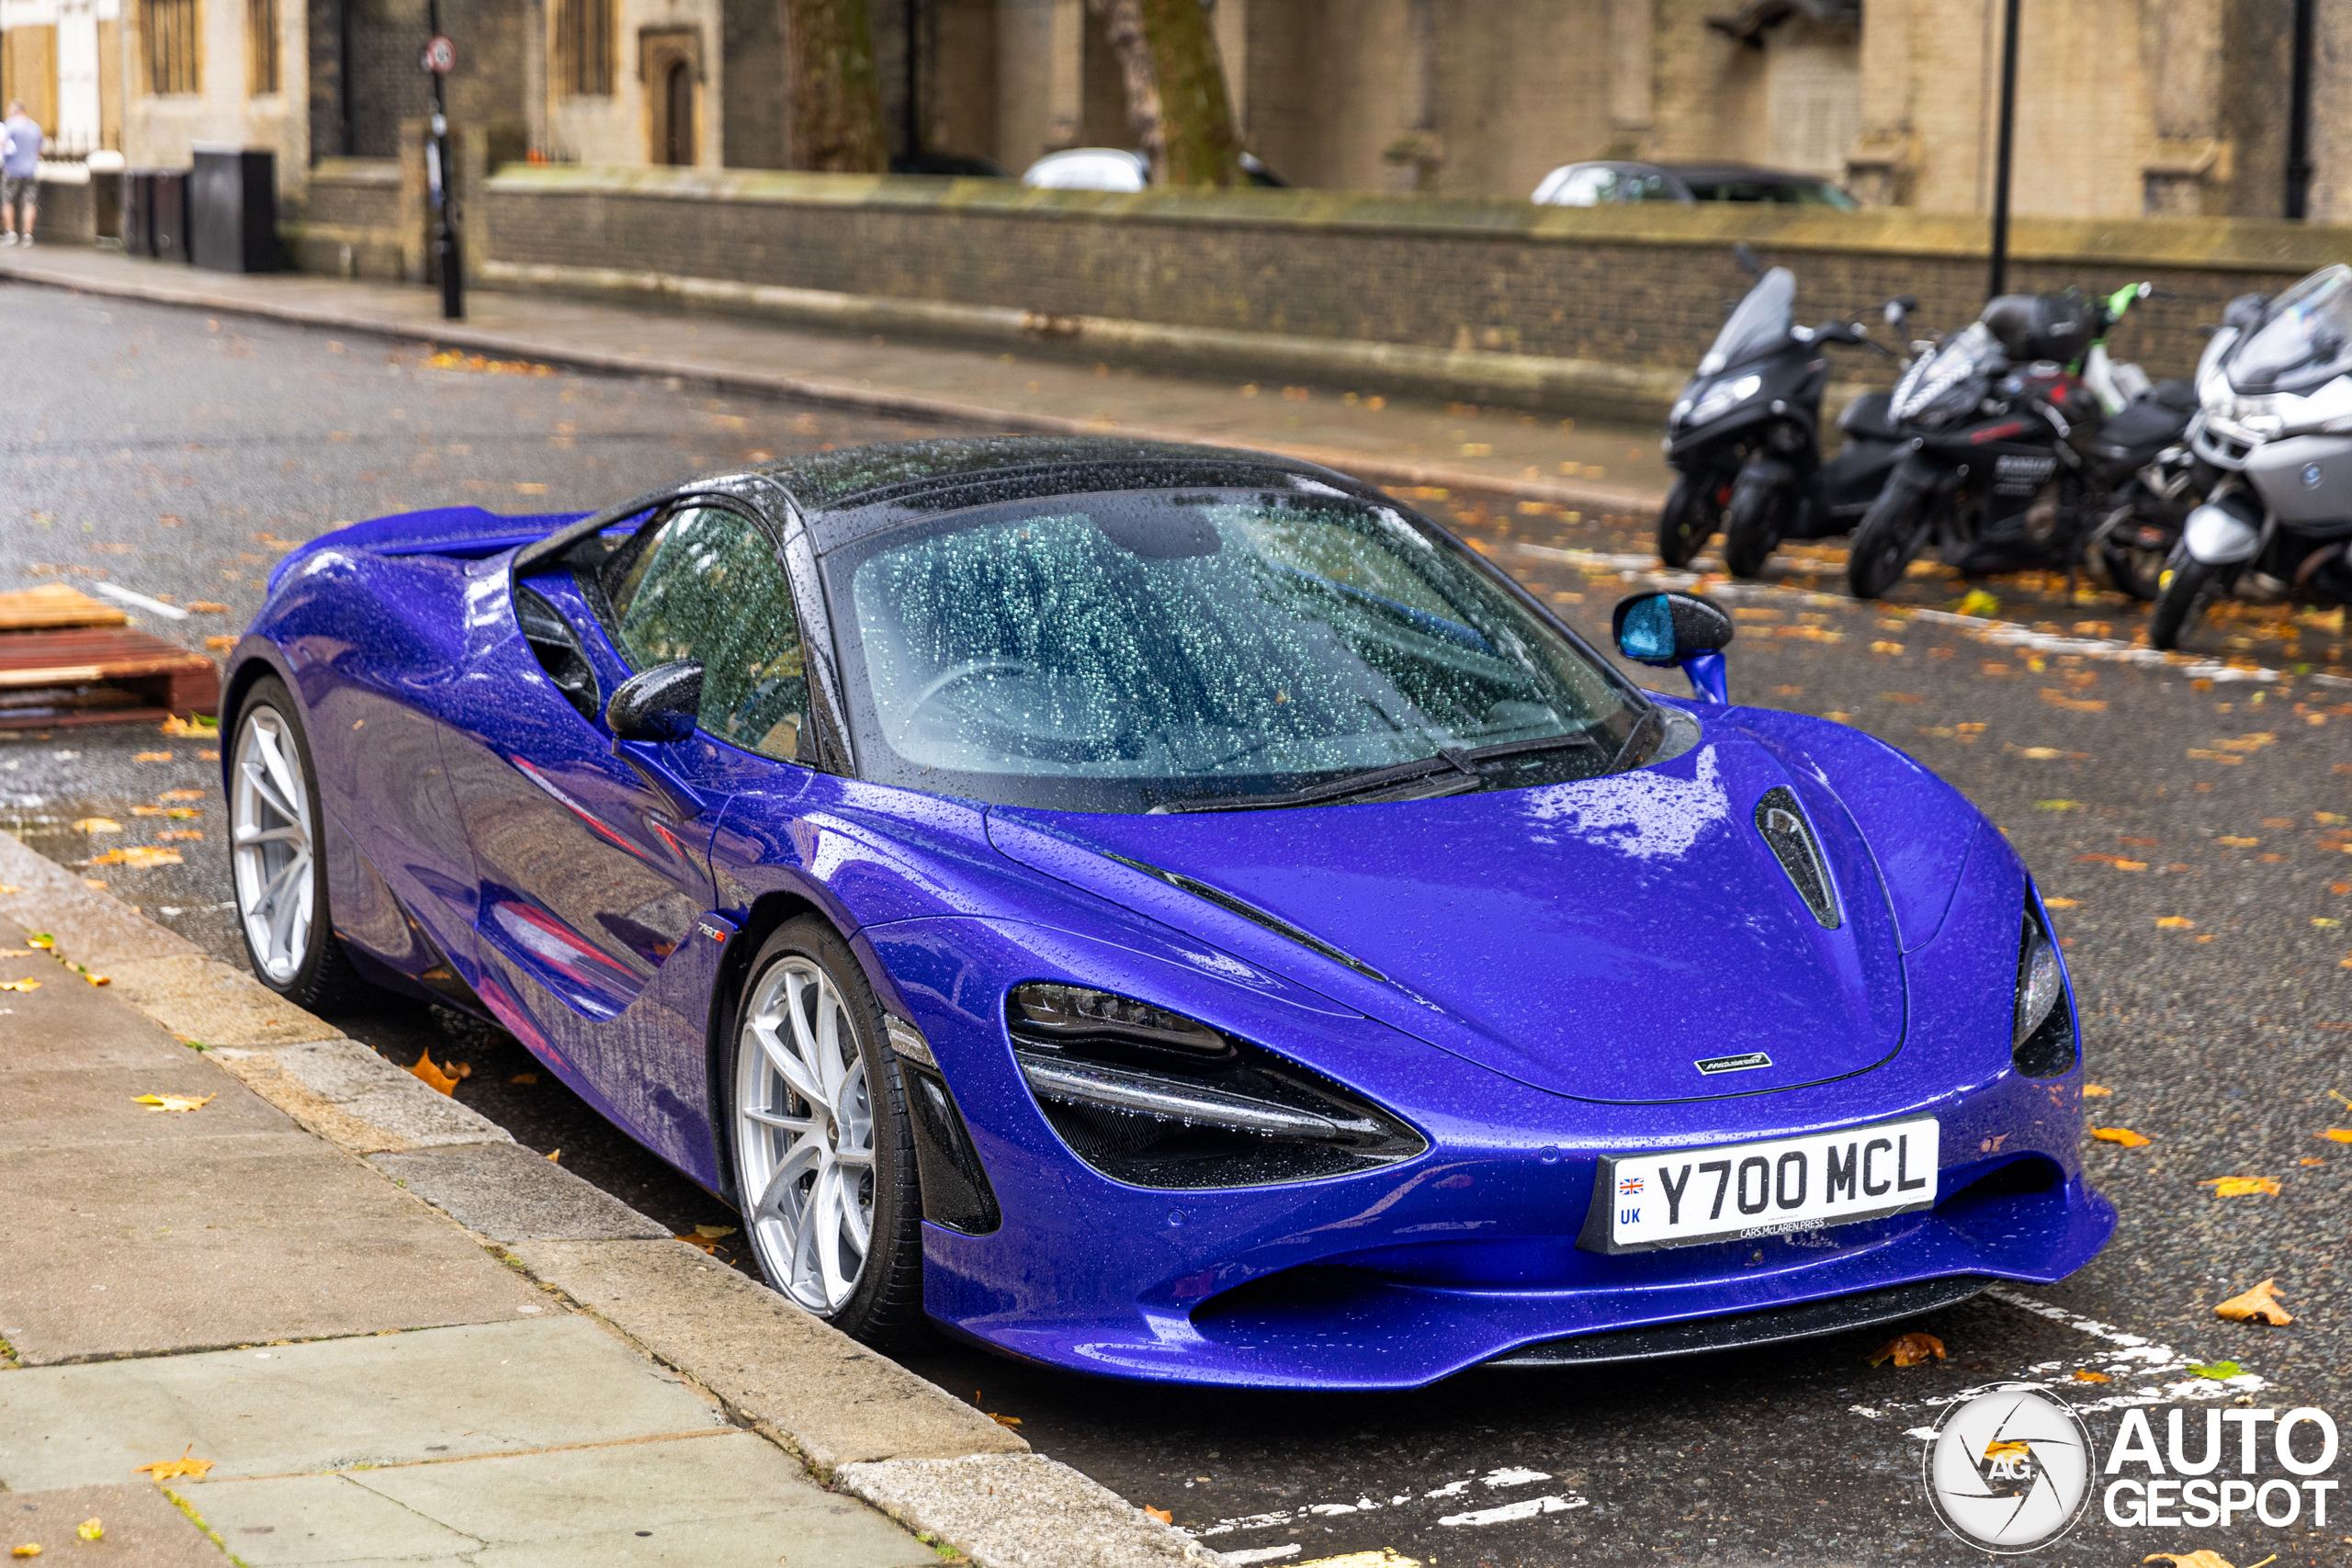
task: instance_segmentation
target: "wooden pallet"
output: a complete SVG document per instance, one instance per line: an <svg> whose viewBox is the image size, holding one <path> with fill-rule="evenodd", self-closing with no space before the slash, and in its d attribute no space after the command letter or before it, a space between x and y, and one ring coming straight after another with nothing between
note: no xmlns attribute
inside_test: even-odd
<svg viewBox="0 0 2352 1568"><path fill-rule="evenodd" d="M68 725L154 721L168 715L215 714L219 700L219 671L210 659L149 634L120 626L72 626L0 632L0 729L43 728Z"/></svg>
<svg viewBox="0 0 2352 1568"><path fill-rule="evenodd" d="M62 627L122 626L128 623L128 614L119 606L107 604L62 583L46 583L31 589L0 592L0 632Z"/></svg>

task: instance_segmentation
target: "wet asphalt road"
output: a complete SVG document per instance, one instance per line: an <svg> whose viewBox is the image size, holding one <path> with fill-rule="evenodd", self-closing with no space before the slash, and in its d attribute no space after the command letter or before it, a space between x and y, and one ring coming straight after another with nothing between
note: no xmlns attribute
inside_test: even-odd
<svg viewBox="0 0 2352 1568"><path fill-rule="evenodd" d="M944 1344L909 1359L952 1392L1019 1422L1032 1442L1227 1550L1287 1563L1384 1548L1431 1563L1970 1562L1924 1507L1916 1428L1962 1388L2012 1375L2068 1380L2083 1404L2189 1382L2225 1404L2323 1407L2352 1425L2346 1146L2322 1135L2351 1122L2352 982L2352 686L2316 678L2344 666L2342 626L2256 611L2212 629L2209 648L2291 672L2279 682L2202 678L2091 655L2008 647L1907 612L1952 604L1966 586L1924 571L1883 609L1804 592L1835 553L1813 551L1770 586L1736 592L1735 697L1838 716L1908 749L1971 795L2012 840L2054 901L2085 1014L2095 1122L2144 1134L2144 1147L2092 1145L2088 1164L2122 1214L2117 1240L2075 1278L2024 1296L2112 1327L2103 1332L1985 1297L1923 1320L1951 1359L1907 1369L1865 1364L1884 1331L1618 1371L1475 1373L1411 1395L1302 1397L1134 1389L1043 1372ZM242 628L279 552L340 520L463 501L512 511L583 507L752 456L915 434L902 424L630 380L431 367L422 348L16 288L7 491L0 498L0 581L93 581L227 608L146 627L196 645ZM138 727L0 735L0 822L61 863L187 831L179 865L83 867L148 912L235 961L212 746ZM496 1031L395 1000L337 1023L406 1066L422 1049L473 1066L459 1097L673 1228L732 1222L728 1209L600 1124L571 1096ZM1602 521L1467 509L1455 523L1594 633L1626 584L1609 554L1640 550L1640 532ZM2352 1502L2338 1502L2327 1526L2118 1529L2092 1514L2045 1562L2116 1563L2208 1547L2235 1564L2352 1562ZM2127 641L2137 617L2118 602L2059 604L2055 583L1987 583L2018 621ZM2218 1321L2213 1303L2267 1277L2300 1321L2281 1330ZM2237 1174L2276 1178L2278 1195L2220 1199L2201 1181ZM2178 1364L2232 1359L2263 1384L2212 1385ZM206 790L196 819L136 815L178 789ZM2120 1413L2090 1408L2094 1436L2111 1442Z"/></svg>

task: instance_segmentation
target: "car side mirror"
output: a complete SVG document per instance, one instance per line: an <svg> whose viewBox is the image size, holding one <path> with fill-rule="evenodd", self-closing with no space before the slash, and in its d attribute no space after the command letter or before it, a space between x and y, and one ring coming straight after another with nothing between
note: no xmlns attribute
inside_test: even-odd
<svg viewBox="0 0 2352 1568"><path fill-rule="evenodd" d="M704 671L700 662L682 660L640 671L616 689L606 705L605 723L616 739L665 742L686 739L695 731Z"/></svg>
<svg viewBox="0 0 2352 1568"><path fill-rule="evenodd" d="M1690 682L1694 695L1704 701L1728 703L1727 682L1722 649L1732 641L1736 631L1732 618L1721 606L1702 596L1679 591L1630 596L1619 602L1612 614L1612 633L1621 653L1629 660L1657 667L1679 666Z"/></svg>

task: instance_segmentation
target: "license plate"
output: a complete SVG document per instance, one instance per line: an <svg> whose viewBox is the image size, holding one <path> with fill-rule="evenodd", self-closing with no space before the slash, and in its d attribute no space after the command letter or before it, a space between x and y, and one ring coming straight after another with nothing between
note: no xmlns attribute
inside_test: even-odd
<svg viewBox="0 0 2352 1568"><path fill-rule="evenodd" d="M1596 1189L1577 1246L1589 1250L1617 1253L1792 1234L1930 1207L1938 1196L1939 1124L1933 1117L1882 1125L1729 1145L1605 1156L1599 1161Z"/></svg>

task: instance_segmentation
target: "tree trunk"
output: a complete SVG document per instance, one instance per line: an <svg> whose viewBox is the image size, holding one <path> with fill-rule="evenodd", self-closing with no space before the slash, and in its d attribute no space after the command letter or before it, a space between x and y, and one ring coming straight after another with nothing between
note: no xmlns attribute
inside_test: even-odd
<svg viewBox="0 0 2352 1568"><path fill-rule="evenodd" d="M887 173L888 157L866 0L783 0L786 51L789 79L786 166L797 170L856 173Z"/></svg>
<svg viewBox="0 0 2352 1568"><path fill-rule="evenodd" d="M1121 63L1130 118L1141 152L1150 160L1154 182L1172 186L1229 186L1241 182L1240 147L1209 15L1201 0L1089 0L1105 22L1105 30Z"/></svg>

